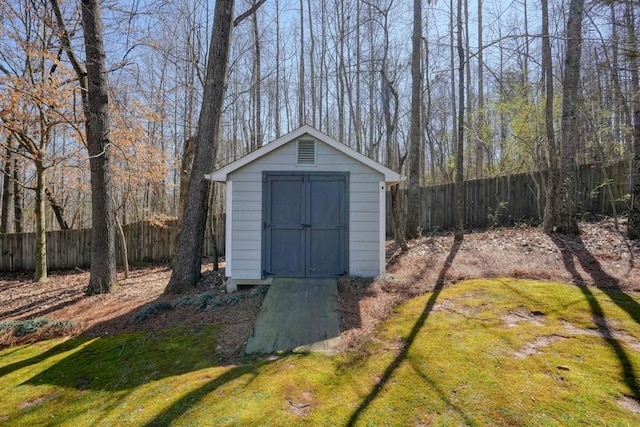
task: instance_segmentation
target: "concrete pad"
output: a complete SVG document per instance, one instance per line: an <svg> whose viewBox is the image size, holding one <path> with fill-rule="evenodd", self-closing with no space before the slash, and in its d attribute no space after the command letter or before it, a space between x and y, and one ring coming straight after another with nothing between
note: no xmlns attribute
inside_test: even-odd
<svg viewBox="0 0 640 427"><path fill-rule="evenodd" d="M337 309L337 280L330 278L317 279L303 278L274 278L262 304L251 335L245 349L245 354L260 353L272 353L280 351L310 351L335 352L339 342L340 328L340 319Z"/></svg>

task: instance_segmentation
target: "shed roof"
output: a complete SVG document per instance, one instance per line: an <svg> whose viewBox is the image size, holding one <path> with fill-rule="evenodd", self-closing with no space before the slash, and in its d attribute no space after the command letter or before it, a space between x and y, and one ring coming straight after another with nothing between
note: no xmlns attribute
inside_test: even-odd
<svg viewBox="0 0 640 427"><path fill-rule="evenodd" d="M315 139L328 145L344 154L384 175L386 184L393 184L398 183L404 179L401 175L348 147L316 129L308 125L305 125L271 142L210 174L205 175L205 178L214 181L219 181L223 182L227 180L229 174L244 166L281 147L305 135L309 135Z"/></svg>

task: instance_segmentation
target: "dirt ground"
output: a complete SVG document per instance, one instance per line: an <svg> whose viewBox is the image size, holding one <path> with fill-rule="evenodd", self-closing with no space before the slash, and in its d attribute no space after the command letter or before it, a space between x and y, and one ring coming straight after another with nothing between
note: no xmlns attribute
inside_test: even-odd
<svg viewBox="0 0 640 427"><path fill-rule="evenodd" d="M391 241L387 248L388 265L386 274L376 279L346 277L339 280L339 308L342 318L342 346L345 351L357 350L377 325L389 315L397 304L416 295L469 278L511 277L541 279L620 290L627 292L640 292L640 242L632 242L625 238L623 224L619 231L609 218L596 223L580 223L581 235L577 237L547 236L538 228L504 228L468 233L461 245L454 245L452 234L429 235L409 242L409 251L403 255ZM138 324L132 323L132 318L146 305L160 301L171 303L181 296L163 294L171 272L166 266L133 267L127 280L119 273L120 285L113 294L85 296L84 291L89 281L89 273L83 270L52 272L47 283L41 284L32 282L32 273L0 274L0 322L45 317L55 320L71 320L74 325L63 334L96 336L162 328L190 324L220 325L218 352L222 358L232 359L239 354L250 332L261 302L261 297L242 298L232 304L223 304L203 311L181 307L161 312ZM224 268L214 272L209 264L203 266L203 278L190 294L208 293L224 296ZM8 333L0 334L0 348L14 343L47 338L53 334L45 332L17 338Z"/></svg>

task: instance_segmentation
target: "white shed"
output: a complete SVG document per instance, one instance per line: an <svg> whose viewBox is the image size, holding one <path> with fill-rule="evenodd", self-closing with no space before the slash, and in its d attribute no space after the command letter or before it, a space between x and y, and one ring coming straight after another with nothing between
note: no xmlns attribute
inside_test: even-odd
<svg viewBox="0 0 640 427"><path fill-rule="evenodd" d="M334 277L342 275L372 277L385 272L385 186L398 184L403 179L400 175L309 126L303 126L206 176L209 180L226 182L226 259L227 291L234 291L238 285L270 283L272 277Z"/></svg>

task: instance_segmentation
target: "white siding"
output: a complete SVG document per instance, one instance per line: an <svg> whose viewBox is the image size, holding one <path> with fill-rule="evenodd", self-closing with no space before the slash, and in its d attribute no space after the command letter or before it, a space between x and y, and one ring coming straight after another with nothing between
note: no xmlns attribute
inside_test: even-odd
<svg viewBox="0 0 640 427"><path fill-rule="evenodd" d="M318 140L316 146L316 165L296 165L297 153L297 144L292 141L231 173L228 178L233 184L231 227L233 242L231 246L232 271L226 273L234 279L261 279L262 262L262 171L273 171L349 172L349 275L374 276L382 272L380 266L385 266L381 257L385 243L379 239L385 232L379 228L385 223L381 219L380 186L384 179L384 175Z"/></svg>

